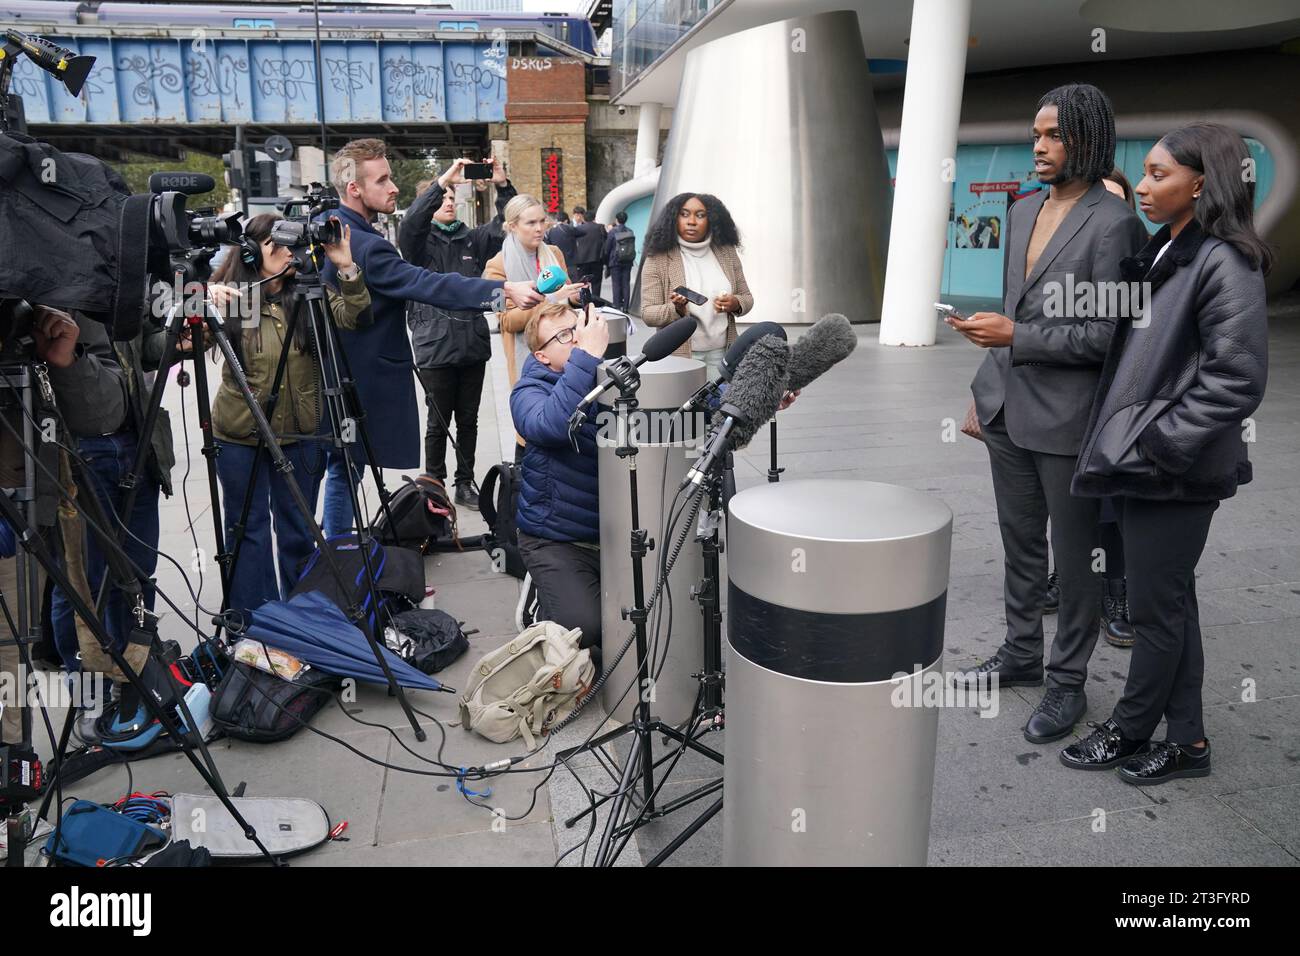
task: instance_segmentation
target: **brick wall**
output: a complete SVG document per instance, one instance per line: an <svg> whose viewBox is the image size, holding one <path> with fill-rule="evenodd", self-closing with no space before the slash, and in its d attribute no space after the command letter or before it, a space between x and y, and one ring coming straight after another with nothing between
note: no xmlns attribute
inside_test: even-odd
<svg viewBox="0 0 1300 956"><path fill-rule="evenodd" d="M544 200L543 149L559 149L562 161L562 206L567 211L578 205L588 205L587 185L586 134L585 124L588 116L583 63L561 58L510 57L506 64L508 70L506 111L510 179L519 191Z"/></svg>

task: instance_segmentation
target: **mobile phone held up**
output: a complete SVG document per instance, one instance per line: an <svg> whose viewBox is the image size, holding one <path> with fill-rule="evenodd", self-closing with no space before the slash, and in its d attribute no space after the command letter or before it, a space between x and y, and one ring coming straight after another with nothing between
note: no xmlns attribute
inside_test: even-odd
<svg viewBox="0 0 1300 956"><path fill-rule="evenodd" d="M943 315L960 321L964 321L968 318L962 315L953 305L937 302L934 305L935 309Z"/></svg>
<svg viewBox="0 0 1300 956"><path fill-rule="evenodd" d="M685 298L690 302L696 305L701 306L709 302L707 297L684 286L680 286L673 290L675 293Z"/></svg>
<svg viewBox="0 0 1300 956"><path fill-rule="evenodd" d="M485 163L466 163L463 168L463 174L466 179L471 180L478 180L491 179L493 174L493 169L491 164Z"/></svg>

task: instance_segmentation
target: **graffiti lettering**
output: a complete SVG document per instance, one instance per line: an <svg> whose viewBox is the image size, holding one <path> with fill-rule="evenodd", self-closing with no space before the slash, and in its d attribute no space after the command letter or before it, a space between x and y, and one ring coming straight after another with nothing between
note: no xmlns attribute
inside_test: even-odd
<svg viewBox="0 0 1300 956"><path fill-rule="evenodd" d="M373 64L337 59L324 59L326 72L333 90L351 95L361 91L374 83Z"/></svg>
<svg viewBox="0 0 1300 956"><path fill-rule="evenodd" d="M307 98L310 94L314 96L315 84L314 68L310 58L270 59L255 61L258 74L257 85L259 92L264 96L279 95L289 99Z"/></svg>
<svg viewBox="0 0 1300 956"><path fill-rule="evenodd" d="M233 96L233 102L236 107L242 106L239 94L239 84L236 79L237 74L248 74L248 63L246 58L224 54L215 59L209 56L193 56L188 60L186 68L186 85L189 92L196 96Z"/></svg>
<svg viewBox="0 0 1300 956"><path fill-rule="evenodd" d="M420 64L404 56L384 60L386 83L385 90L393 106L403 110L409 110L413 99L432 99L440 109L443 101L443 71L441 66Z"/></svg>
<svg viewBox="0 0 1300 956"><path fill-rule="evenodd" d="M449 81L449 85L455 85L462 88L468 85L473 85L485 91L491 91L494 96L504 95L504 78L497 73L491 68L484 68L474 65L456 63L452 65L452 73L453 79Z"/></svg>
<svg viewBox="0 0 1300 956"><path fill-rule="evenodd" d="M151 61L140 55L120 57L117 66L119 71L136 73L141 79L131 90L131 95L135 102L141 105L152 105L156 110L158 106L154 91L155 85L168 93L179 93L184 85L180 70L175 64L164 62L158 55Z"/></svg>

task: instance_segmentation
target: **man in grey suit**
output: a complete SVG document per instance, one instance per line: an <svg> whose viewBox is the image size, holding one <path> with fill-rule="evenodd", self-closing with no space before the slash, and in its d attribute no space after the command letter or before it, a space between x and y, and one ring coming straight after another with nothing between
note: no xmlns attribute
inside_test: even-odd
<svg viewBox="0 0 1300 956"><path fill-rule="evenodd" d="M1098 500L1072 497L1070 483L1116 318L1121 260L1138 252L1147 240L1146 230L1128 205L1108 192L1101 181L1114 167L1115 136L1113 114L1105 94L1091 85L1071 84L1050 91L1040 101L1033 128L1035 174L1046 188L1013 204L1008 211L1003 314L984 312L947 322L988 353L971 386L989 455L1005 559L1006 640L996 653L958 681L997 680L1001 686L1043 683L1043 607L1048 569L1048 518L1060 589L1058 628L1046 670L1047 690L1023 731L1027 740L1042 744L1065 737L1085 712L1087 665L1098 636L1102 567L1093 565L1099 515Z"/></svg>

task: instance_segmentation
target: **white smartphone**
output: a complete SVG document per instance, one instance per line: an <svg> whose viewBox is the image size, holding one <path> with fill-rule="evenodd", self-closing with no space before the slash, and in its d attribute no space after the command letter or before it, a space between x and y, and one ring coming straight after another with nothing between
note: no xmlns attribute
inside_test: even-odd
<svg viewBox="0 0 1300 956"><path fill-rule="evenodd" d="M937 302L933 305L941 314L958 320L965 321L967 317L963 316L953 305Z"/></svg>

